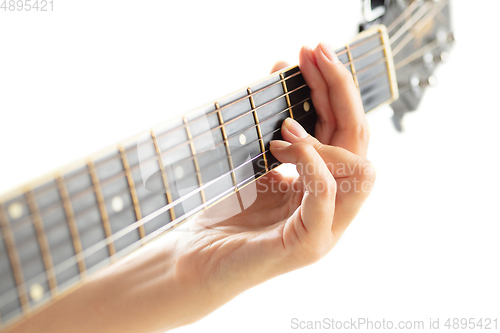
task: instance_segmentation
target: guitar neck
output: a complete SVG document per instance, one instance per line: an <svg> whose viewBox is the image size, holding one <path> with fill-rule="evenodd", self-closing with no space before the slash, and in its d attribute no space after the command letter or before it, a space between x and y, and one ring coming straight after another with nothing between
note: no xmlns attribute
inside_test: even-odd
<svg viewBox="0 0 500 333"><path fill-rule="evenodd" d="M199 211L214 204L250 184L280 164L269 151L269 141L280 138L280 125L285 118L292 117L302 124L310 134L314 134L316 115L309 89L297 65L278 72L259 82L206 106L88 159L74 167L68 168L0 198L0 318L4 326L28 314L80 282L93 272L109 264ZM377 26L360 34L355 40L337 51L340 60L350 71L359 90L366 112L398 98L398 94L392 56L385 27ZM244 209L250 202L235 201L236 206Z"/></svg>

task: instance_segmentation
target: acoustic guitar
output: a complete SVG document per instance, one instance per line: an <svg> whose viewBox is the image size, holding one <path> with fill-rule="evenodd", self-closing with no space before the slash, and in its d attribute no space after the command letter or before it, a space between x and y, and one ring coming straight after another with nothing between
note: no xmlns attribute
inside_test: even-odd
<svg viewBox="0 0 500 333"><path fill-rule="evenodd" d="M280 164L269 150L269 141L280 138L280 125L288 116L296 120L313 135L316 115L309 88L303 78L299 67L292 66L275 73L258 82L131 139L23 187L0 196L0 326L7 329L73 290L93 273L116 261L168 230L178 226L189 217L250 186L255 186L255 180L271 171ZM351 73L361 96L366 113L389 103L394 111L393 123L401 131L401 120L405 113L416 110L427 86L434 84L433 73L437 65L447 58L454 38L451 30L449 0L424 1L388 0L364 0L364 21L360 26L360 33L351 41L336 50L339 59ZM236 213L248 207L253 201L252 196L232 196Z"/></svg>

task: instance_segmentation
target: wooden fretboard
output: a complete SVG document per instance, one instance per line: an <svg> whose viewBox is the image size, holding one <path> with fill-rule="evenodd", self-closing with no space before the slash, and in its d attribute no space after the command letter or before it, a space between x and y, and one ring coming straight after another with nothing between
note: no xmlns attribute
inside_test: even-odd
<svg viewBox="0 0 500 333"><path fill-rule="evenodd" d="M316 116L309 89L300 72L299 68L295 66L274 74L261 81L205 107L196 110L87 160L76 167L71 167L0 198L0 318L2 325L7 325L51 300L95 271L111 263L160 233L172 227L198 211L217 202L275 168L279 163L269 151L269 141L280 138L280 125L286 117L295 118L313 135ZM397 99L398 95L391 52L385 27L378 26L359 35L355 41L338 50L339 58L351 72L360 91L365 112ZM241 201L236 203L243 210L248 204Z"/></svg>

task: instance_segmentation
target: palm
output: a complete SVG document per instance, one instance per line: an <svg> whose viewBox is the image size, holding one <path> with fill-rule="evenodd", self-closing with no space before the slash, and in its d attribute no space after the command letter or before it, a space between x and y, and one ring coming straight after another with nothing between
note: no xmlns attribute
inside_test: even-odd
<svg viewBox="0 0 500 333"><path fill-rule="evenodd" d="M301 183L292 177L287 177L278 172L272 172L256 181L257 197L254 203L242 212L225 220L220 222L214 212L223 211L230 200L224 200L196 217L195 223L205 227L196 227L184 244L183 252L188 253L190 270L194 277L198 277L204 279L208 276L218 281L232 278L231 272L239 272L243 274L251 267L255 268L265 266L265 260L282 256L286 250L283 246L284 242L288 243L293 240L284 240L284 227L293 213L300 205L303 194ZM278 191L276 184L282 184L282 189L286 188L285 184L296 187L294 191ZM274 184L276 191L263 191L264 187L270 188Z"/></svg>

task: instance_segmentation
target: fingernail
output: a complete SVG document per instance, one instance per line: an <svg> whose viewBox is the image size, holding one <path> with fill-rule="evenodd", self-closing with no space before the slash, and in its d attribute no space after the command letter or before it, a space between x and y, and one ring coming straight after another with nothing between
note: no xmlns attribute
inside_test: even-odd
<svg viewBox="0 0 500 333"><path fill-rule="evenodd" d="M285 148L291 145L292 144L286 141L278 140L273 140L271 141L270 142L270 147L273 149L280 149Z"/></svg>
<svg viewBox="0 0 500 333"><path fill-rule="evenodd" d="M308 46L303 46L303 47L305 50L305 52L307 56L311 62L315 63L314 51Z"/></svg>
<svg viewBox="0 0 500 333"><path fill-rule="evenodd" d="M298 138L305 138L309 135L308 134L305 130L298 122L291 118L286 118L284 122L284 126L290 133Z"/></svg>
<svg viewBox="0 0 500 333"><path fill-rule="evenodd" d="M323 42L319 44L320 49L322 52L326 57L329 60L333 63L337 63L340 62L340 61L334 51L328 46L324 43Z"/></svg>

